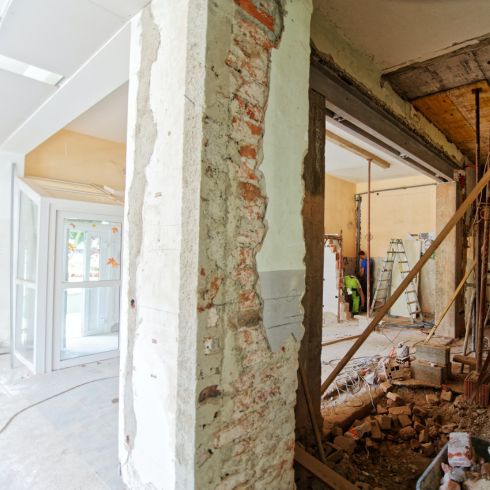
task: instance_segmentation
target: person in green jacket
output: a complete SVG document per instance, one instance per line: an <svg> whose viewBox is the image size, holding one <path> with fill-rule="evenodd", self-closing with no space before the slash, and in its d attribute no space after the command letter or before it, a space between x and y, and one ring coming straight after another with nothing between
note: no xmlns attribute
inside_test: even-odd
<svg viewBox="0 0 490 490"><path fill-rule="evenodd" d="M357 277L352 275L344 275L344 296L349 304L349 308L352 315L358 314L361 310L364 305L365 300L363 291L360 283Z"/></svg>

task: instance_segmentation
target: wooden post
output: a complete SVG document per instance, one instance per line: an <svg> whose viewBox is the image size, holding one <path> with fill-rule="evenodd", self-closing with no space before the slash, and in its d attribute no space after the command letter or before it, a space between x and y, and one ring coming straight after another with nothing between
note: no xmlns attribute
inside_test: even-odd
<svg viewBox="0 0 490 490"><path fill-rule="evenodd" d="M389 297L384 305L378 311L373 319L364 331L345 355L339 362L321 386L322 395L346 365L389 310L420 271L425 264L454 227L464 215L467 210L490 180L490 170L488 170L476 185L468 196L429 247L410 272L400 284L393 294Z"/></svg>

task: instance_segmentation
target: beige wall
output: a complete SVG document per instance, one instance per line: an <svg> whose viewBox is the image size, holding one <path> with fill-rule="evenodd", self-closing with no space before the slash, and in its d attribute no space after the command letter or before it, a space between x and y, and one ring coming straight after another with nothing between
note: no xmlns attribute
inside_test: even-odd
<svg viewBox="0 0 490 490"><path fill-rule="evenodd" d="M67 130L61 130L32 151L26 156L25 165L25 175L102 185L106 185L118 190L124 190L125 176L125 145L115 142L89 136Z"/></svg>
<svg viewBox="0 0 490 490"><path fill-rule="evenodd" d="M355 223L356 218L354 197L356 192L356 184L329 175L325 175L325 233L338 234L342 229L343 239L343 255L346 257L355 257L356 228Z"/></svg>
<svg viewBox="0 0 490 490"><path fill-rule="evenodd" d="M400 238L405 239L409 233L436 232L436 185L431 186L385 192L371 195L371 256L376 257L383 257L386 253L390 238ZM421 175L417 176L377 181L372 184L372 190L432 183L435 182L429 178ZM367 223L367 195L363 195L361 209L361 248L366 249ZM356 184L356 193L367 191L367 183Z"/></svg>

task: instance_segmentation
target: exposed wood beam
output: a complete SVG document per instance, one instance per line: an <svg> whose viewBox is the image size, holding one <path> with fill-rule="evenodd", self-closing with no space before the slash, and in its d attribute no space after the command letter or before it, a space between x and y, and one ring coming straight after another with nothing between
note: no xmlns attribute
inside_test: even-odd
<svg viewBox="0 0 490 490"><path fill-rule="evenodd" d="M295 450L295 461L298 463L330 488L336 490L356 490L357 487L344 478L329 467L317 459L296 443Z"/></svg>
<svg viewBox="0 0 490 490"><path fill-rule="evenodd" d="M341 147L346 149L368 160L372 160L373 163L384 169L390 168L391 164L378 156L364 149L353 143L330 131L326 129L326 139Z"/></svg>

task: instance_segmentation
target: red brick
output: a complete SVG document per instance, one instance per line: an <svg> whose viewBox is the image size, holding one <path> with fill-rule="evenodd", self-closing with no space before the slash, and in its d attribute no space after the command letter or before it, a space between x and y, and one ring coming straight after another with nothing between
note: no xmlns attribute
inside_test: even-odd
<svg viewBox="0 0 490 490"><path fill-rule="evenodd" d="M274 27L274 20L273 16L262 8L257 7L252 0L235 0L235 3L240 7L246 12L258 21L271 31L273 31Z"/></svg>

